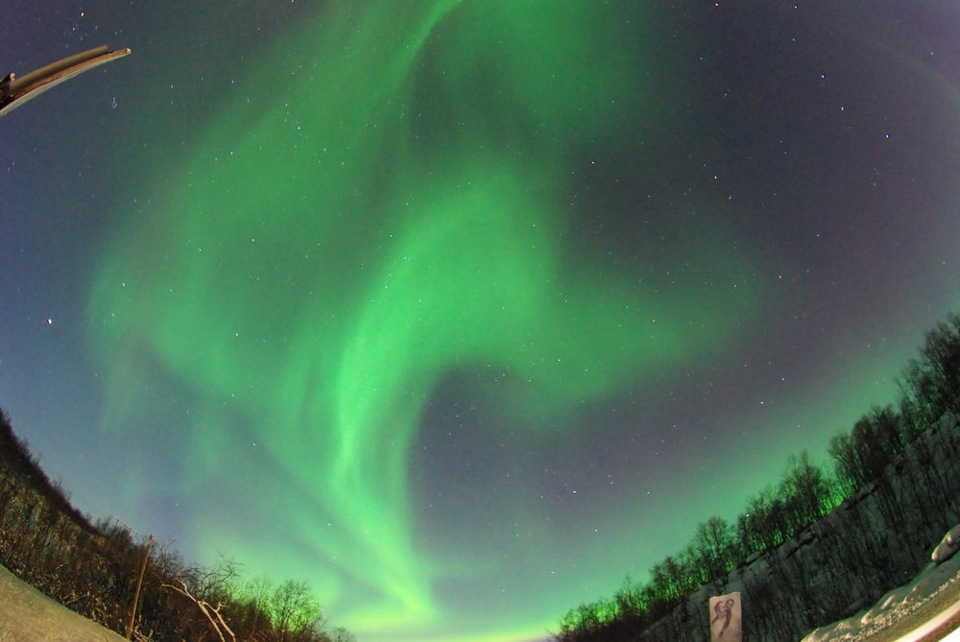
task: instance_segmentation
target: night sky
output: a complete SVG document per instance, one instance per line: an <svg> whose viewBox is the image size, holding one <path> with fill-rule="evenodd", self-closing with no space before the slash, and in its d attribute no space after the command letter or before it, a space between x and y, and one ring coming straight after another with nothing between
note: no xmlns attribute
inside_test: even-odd
<svg viewBox="0 0 960 642"><path fill-rule="evenodd" d="M368 642L526 641L543 638L570 607L613 593L627 574L643 582L651 565L685 546L698 523L715 514L730 519L803 449L827 466L826 442L875 405L895 400L896 377L932 325L960 304L960 12L955 2L637 2L630 0L108 1L5 0L0 30L0 73L27 71L100 44L133 49L133 55L76 77L0 120L0 403L53 479L61 479L78 508L97 518L115 515L203 564L234 557L250 574L309 581L330 619Z"/></svg>

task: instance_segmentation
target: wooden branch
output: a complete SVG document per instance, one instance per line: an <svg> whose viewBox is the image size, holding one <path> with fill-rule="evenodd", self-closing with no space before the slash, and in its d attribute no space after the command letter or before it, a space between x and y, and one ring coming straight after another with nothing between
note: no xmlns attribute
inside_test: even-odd
<svg viewBox="0 0 960 642"><path fill-rule="evenodd" d="M226 631L232 641L233 640L235 642L236 638L235 634L232 631L225 621L220 611L222 604L218 604L217 608L212 609L224 630Z"/></svg>
<svg viewBox="0 0 960 642"><path fill-rule="evenodd" d="M236 642L236 636L226 623L220 611L222 604L220 604L215 608L206 601L198 599L191 594L183 580L179 580L180 587L168 584L161 584L162 588L168 588L182 595L194 603L200 611L206 618L219 638L221 642L227 642L224 632L228 635L231 642ZM216 619L211 615L211 611L216 615Z"/></svg>

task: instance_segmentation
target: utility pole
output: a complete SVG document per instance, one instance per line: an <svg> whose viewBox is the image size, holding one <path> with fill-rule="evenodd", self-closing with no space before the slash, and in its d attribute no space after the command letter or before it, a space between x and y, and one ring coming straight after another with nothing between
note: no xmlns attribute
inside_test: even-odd
<svg viewBox="0 0 960 642"><path fill-rule="evenodd" d="M141 562L133 600L131 607L129 620L125 633L125 639L130 640L133 632L137 607L140 593L153 541L152 534L148 536L143 558ZM115 515L114 519L133 533L138 531Z"/></svg>

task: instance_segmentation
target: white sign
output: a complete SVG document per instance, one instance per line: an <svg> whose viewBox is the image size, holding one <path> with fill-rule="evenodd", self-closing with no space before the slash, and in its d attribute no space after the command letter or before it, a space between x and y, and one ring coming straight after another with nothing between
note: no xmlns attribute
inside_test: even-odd
<svg viewBox="0 0 960 642"><path fill-rule="evenodd" d="M727 595L710 597L709 607L711 642L742 642L742 624L741 595L738 591Z"/></svg>

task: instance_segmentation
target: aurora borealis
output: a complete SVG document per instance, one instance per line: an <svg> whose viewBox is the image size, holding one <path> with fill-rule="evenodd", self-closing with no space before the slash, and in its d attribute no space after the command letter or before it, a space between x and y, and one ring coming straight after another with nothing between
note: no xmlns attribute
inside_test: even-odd
<svg viewBox="0 0 960 642"><path fill-rule="evenodd" d="M567 609L612 591L627 573L639 578L713 513L729 517L803 448L822 460L828 438L892 395L895 378L928 327L956 305L960 147L957 18L944 2L919 10L893 1L871 10L853 5L681 3L670 8L588 0L436 0L288 3L259 0L206 8L179 1L156 7L95 2L71 10L16 2L0 50L17 70L100 40L134 49L132 57L40 98L3 121L5 148L0 403L85 511L122 517L201 561L228 554L254 573L309 580L331 619L366 640L531 640L542 638Z"/></svg>

